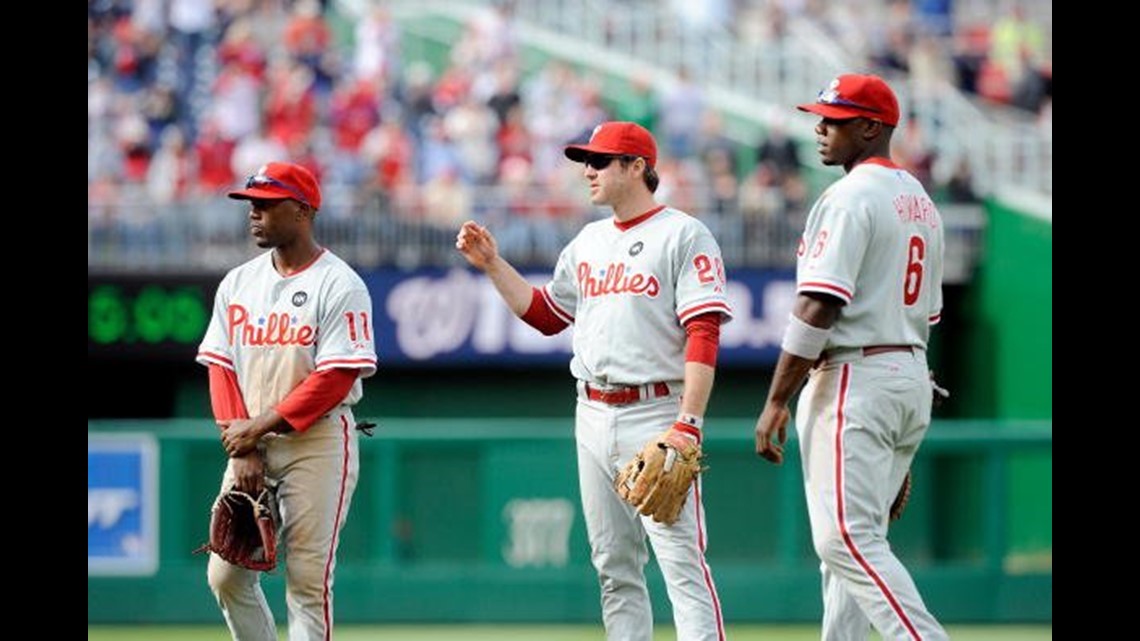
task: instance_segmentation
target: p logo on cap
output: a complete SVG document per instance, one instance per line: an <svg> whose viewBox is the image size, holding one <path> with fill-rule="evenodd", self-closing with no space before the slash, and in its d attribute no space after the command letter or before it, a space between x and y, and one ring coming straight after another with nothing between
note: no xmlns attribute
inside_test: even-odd
<svg viewBox="0 0 1140 641"><path fill-rule="evenodd" d="M228 198L243 200L259 199L270 200L293 199L311 206L315 210L320 209L321 197L319 185L314 175L306 168L298 164L283 162L270 162L259 169L257 173L247 178L245 189L228 192Z"/></svg>
<svg viewBox="0 0 1140 641"><path fill-rule="evenodd" d="M798 109L828 118L840 120L861 117L879 121L890 126L897 126L900 118L899 102L893 91L882 78L874 75L844 74L832 80L827 88L819 92L816 102L798 105Z"/></svg>

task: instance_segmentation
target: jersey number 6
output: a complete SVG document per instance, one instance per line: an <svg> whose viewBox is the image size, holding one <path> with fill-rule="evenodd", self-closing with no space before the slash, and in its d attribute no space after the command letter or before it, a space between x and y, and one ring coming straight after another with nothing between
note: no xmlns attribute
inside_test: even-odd
<svg viewBox="0 0 1140 641"><path fill-rule="evenodd" d="M910 237L908 244L908 256L904 281L904 305L913 306L919 299L923 277L923 267L926 250L924 238L916 235Z"/></svg>

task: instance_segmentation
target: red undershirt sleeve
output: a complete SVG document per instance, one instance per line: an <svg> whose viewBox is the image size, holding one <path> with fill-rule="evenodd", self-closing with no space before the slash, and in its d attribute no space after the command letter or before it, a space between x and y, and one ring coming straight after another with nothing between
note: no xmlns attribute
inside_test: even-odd
<svg viewBox="0 0 1140 641"><path fill-rule="evenodd" d="M274 409L297 431L304 431L346 398L357 378L360 370L355 368L337 368L313 372L299 385L290 392Z"/></svg>
<svg viewBox="0 0 1140 641"><path fill-rule="evenodd" d="M719 341L721 318L720 312L708 312L691 318L684 325L687 337L685 358L686 362L699 362L714 368L716 364Z"/></svg>
<svg viewBox="0 0 1140 641"><path fill-rule="evenodd" d="M209 386L212 411L216 421L225 421L249 418L239 385L234 371L216 364L210 363L208 367L209 377Z"/></svg>
<svg viewBox="0 0 1140 641"><path fill-rule="evenodd" d="M546 301L539 288L532 288L532 300L530 306L521 318L525 322L539 331L543 334L548 336L558 334L569 325L555 314Z"/></svg>

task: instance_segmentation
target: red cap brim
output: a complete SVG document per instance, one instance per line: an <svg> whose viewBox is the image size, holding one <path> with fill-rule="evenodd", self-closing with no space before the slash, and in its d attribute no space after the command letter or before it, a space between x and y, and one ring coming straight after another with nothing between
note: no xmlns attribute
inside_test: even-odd
<svg viewBox="0 0 1140 641"><path fill-rule="evenodd" d="M296 199L296 196L287 192L271 187L255 187L229 192L228 197L232 199L243 200L259 199L264 200L282 200L291 198Z"/></svg>

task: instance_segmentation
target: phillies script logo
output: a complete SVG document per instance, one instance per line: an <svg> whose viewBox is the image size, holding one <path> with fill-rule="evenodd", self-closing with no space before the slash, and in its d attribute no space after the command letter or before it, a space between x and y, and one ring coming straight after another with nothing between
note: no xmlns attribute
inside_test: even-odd
<svg viewBox="0 0 1140 641"><path fill-rule="evenodd" d="M294 325L295 321L287 312L271 313L264 319L259 319L256 325L249 322L249 311L241 305L230 305L227 311L227 319L229 330L229 341L231 345L239 343L244 346L262 346L287 345L308 346L315 342L316 329L308 325Z"/></svg>
<svg viewBox="0 0 1140 641"><path fill-rule="evenodd" d="M583 262L578 265L577 274L581 295L584 299L606 295L627 293L655 298L660 293L660 283L654 275L647 275L640 273L626 273L626 265L611 263L602 273L602 279L596 278L592 275L590 263Z"/></svg>

